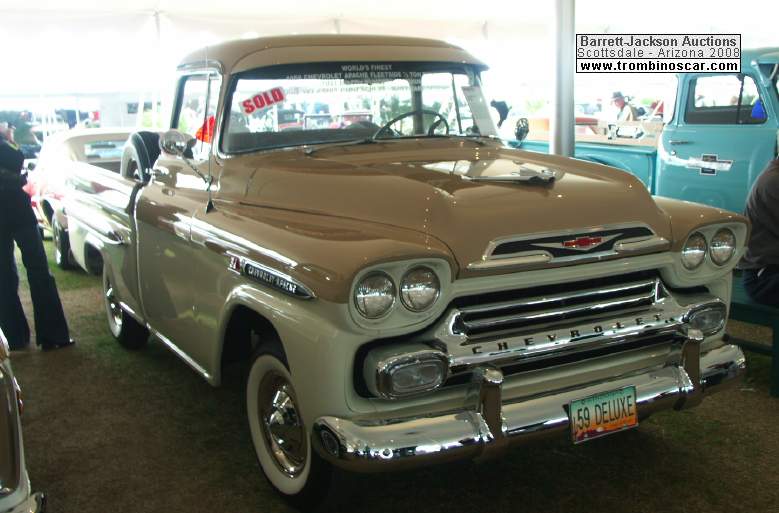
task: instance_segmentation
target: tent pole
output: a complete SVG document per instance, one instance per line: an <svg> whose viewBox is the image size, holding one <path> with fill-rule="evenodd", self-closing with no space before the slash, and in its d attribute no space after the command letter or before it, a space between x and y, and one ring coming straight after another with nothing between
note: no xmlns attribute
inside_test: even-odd
<svg viewBox="0 0 779 513"><path fill-rule="evenodd" d="M575 29L575 0L555 0L554 23L554 43L553 47L555 52L553 112L549 137L550 153L570 157L574 155L575 131L574 105Z"/></svg>

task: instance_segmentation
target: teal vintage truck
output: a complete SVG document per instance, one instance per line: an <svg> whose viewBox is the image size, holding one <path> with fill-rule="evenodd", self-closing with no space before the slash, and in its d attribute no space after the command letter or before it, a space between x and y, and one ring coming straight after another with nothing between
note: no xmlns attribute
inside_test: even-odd
<svg viewBox="0 0 779 513"><path fill-rule="evenodd" d="M678 85L674 101L665 104L665 124L657 128L655 123L638 123L609 130L606 135L577 134L575 157L616 167L630 172L642 180L652 194L702 203L737 212L743 211L747 196L753 183L769 161L777 157L779 134L779 48L764 48L743 51L741 73L690 73L678 75ZM514 141L509 144L533 151L548 152L548 144L541 134L533 134L531 129L530 137L522 142Z"/></svg>

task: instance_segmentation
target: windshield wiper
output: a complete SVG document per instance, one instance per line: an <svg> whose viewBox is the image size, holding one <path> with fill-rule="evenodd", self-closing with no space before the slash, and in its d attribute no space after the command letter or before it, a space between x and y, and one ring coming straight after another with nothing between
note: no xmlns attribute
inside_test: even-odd
<svg viewBox="0 0 779 513"><path fill-rule="evenodd" d="M337 147L343 147L377 143L379 140L370 137L361 139L343 142L329 143L319 144L314 147L310 147L305 149L305 155L310 156L319 150L322 149Z"/></svg>

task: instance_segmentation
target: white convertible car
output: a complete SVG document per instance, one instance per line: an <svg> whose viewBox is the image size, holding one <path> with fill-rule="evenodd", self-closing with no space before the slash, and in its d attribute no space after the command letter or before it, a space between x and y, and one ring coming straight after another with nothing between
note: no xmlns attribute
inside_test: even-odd
<svg viewBox="0 0 779 513"><path fill-rule="evenodd" d="M20 418L22 407L20 390L11 368L9 345L0 330L0 513L35 513L45 511L45 500L42 493L32 494L28 475L25 464Z"/></svg>
<svg viewBox="0 0 779 513"><path fill-rule="evenodd" d="M79 129L55 133L47 138L40 153L35 170L29 173L26 191L31 197L32 205L41 228L51 231L55 247L55 258L57 265L64 269L72 268L67 233L67 219L58 209L66 189L64 185L66 179L80 169L100 168L115 173L119 172L123 149L131 131L124 128L103 128L99 129Z"/></svg>

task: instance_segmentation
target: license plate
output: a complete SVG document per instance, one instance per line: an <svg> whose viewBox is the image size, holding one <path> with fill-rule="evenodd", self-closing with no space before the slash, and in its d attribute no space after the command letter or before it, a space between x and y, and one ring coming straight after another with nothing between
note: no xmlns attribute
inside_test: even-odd
<svg viewBox="0 0 779 513"><path fill-rule="evenodd" d="M617 390L611 391L572 401L569 406L569 414L573 443L580 443L616 432L635 427L638 425L636 398L636 391L634 386L630 386Z"/></svg>

